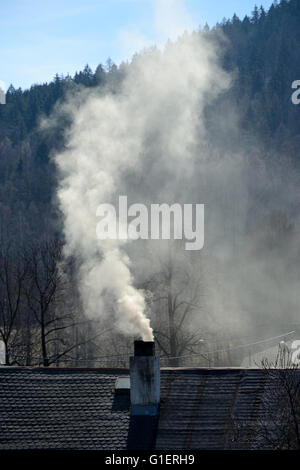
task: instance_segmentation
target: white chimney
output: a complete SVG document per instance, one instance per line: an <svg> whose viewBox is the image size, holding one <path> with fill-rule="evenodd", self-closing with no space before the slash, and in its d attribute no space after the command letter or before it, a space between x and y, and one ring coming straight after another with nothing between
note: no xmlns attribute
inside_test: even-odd
<svg viewBox="0 0 300 470"><path fill-rule="evenodd" d="M155 346L154 342L148 341L134 341L134 356L130 358L130 384L131 414L134 415L157 415L159 410L160 396L160 362L159 358L155 356Z"/></svg>

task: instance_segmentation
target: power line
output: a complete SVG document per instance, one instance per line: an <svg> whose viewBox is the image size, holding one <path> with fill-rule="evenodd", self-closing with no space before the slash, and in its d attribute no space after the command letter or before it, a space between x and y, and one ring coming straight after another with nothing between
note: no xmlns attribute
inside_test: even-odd
<svg viewBox="0 0 300 470"><path fill-rule="evenodd" d="M273 341L277 339L284 338L293 334L297 331L292 331L287 333L270 338L250 343L237 345L229 348L223 349L219 349L212 351L205 351L201 353L197 353L193 354L177 356L160 356L161 359L181 359L186 358L206 356L224 352L228 352L233 350L240 349L256 345ZM121 354L117 355L112 355L98 356L97 358L83 359L79 359L71 358L72 359L65 358L61 360L64 362L100 362L104 362L111 363L118 358L126 358L125 360L129 359L130 355L126 354ZM43 357L31 356L31 360L43 361ZM25 359L25 356L13 356L16 358L20 358ZM55 357L53 358L48 358L55 363ZM118 361L121 362L121 359Z"/></svg>
<svg viewBox="0 0 300 470"><path fill-rule="evenodd" d="M272 341L276 339L283 338L295 333L297 331L291 331L291 332L271 338L254 342L252 343L245 344L234 346L230 348L224 349L219 349L219 350L203 352L198 354L193 354L182 356L172 356L174 357L166 356L161 356L161 358L176 359L182 358L186 358L198 356L210 355L223 352L227 352L233 350L244 348L255 345Z"/></svg>

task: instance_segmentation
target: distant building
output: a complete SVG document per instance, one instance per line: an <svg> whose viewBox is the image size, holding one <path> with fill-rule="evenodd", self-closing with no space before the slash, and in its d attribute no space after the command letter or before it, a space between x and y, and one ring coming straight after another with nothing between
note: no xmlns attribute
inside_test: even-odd
<svg viewBox="0 0 300 470"><path fill-rule="evenodd" d="M6 104L6 95L2 88L0 86L0 104Z"/></svg>

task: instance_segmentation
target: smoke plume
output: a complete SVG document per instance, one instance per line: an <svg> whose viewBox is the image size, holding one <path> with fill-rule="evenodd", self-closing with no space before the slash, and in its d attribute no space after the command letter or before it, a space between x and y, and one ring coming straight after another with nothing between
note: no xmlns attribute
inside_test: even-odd
<svg viewBox="0 0 300 470"><path fill-rule="evenodd" d="M179 299L186 284L189 298L181 299L180 305L186 305L192 299L190 312L182 313L176 325L182 325L182 317L191 333L198 329L233 337L281 334L294 322L298 311L297 234L290 219L296 216L299 203L298 175L286 161L280 161L277 155L270 155L250 132L245 136L239 122L244 110L235 108L230 90L232 80L239 78L225 72L221 66L221 53L227 48L219 33L185 33L175 41L168 41L164 48L150 48L136 55L129 64L122 64L106 86L75 90L58 111L72 121L65 136L66 148L55 156L59 179L57 196L63 217L63 226L66 243L65 256L74 255L79 263L78 286L85 312L89 317L107 319L125 334L138 336L146 340L154 338L151 326L168 328L159 315L168 308L162 303L152 304L152 318L149 312L148 291L138 288L154 277L159 285L159 275L169 263L170 246L160 241L98 240L96 233L98 205L105 203L117 205L120 194L128 196L128 203L158 204L193 203L205 204L205 243L203 251L188 255L179 244L171 246L175 260L172 281L173 299Z"/></svg>
<svg viewBox="0 0 300 470"><path fill-rule="evenodd" d="M195 33L191 35L185 34L175 42L169 42L163 51L153 48L135 56L130 65L120 66L122 77L115 87L108 89L81 90L66 103L64 111L72 118L72 124L66 136L67 144L65 150L54 157L59 173L58 201L64 218L64 231L66 242L66 256L75 255L80 259L79 288L85 311L90 317L113 315L116 324L123 332L140 336L145 340L151 340L153 336L149 321L145 314L144 291L135 288L129 257L125 250L129 240L98 240L96 236L96 212L99 204L113 202L119 194L134 196L134 202L182 202L192 192L184 190L199 163L199 154L205 145L205 127L203 123L204 106L229 86L229 78L218 65L216 50L212 43ZM205 162L206 154L200 158Z"/></svg>

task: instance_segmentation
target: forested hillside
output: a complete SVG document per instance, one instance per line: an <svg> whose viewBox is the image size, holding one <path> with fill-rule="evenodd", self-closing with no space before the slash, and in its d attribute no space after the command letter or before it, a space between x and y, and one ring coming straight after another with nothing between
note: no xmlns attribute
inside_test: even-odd
<svg viewBox="0 0 300 470"><path fill-rule="evenodd" d="M299 0L275 2L267 13L261 8L255 8L251 18L246 16L242 21L235 16L221 26L229 42L228 50L225 59L225 66L231 70L237 69L236 81L233 92L240 108L244 110L244 126L264 139L267 145L271 145L283 152L290 152L296 159L299 146L299 109L291 104L291 83L300 76L300 59L299 55L300 35L300 4Z"/></svg>
<svg viewBox="0 0 300 470"><path fill-rule="evenodd" d="M244 140L247 133L258 138L265 149L267 159L273 149L292 160L298 166L300 142L300 115L299 108L291 103L291 83L300 78L300 0L282 1L273 4L268 12L261 8L256 7L251 16L240 20L235 14L231 20L225 20L209 32L205 27L206 34L213 34L217 31L222 30L227 40L222 46L224 67L234 73L234 83L230 93L230 100L235 103L240 114L241 128L245 131ZM11 84L7 94L7 104L0 107L0 176L1 182L0 193L2 226L10 222L16 235L16 227L20 227L24 236L49 229L49 219L53 220L53 210L51 203L55 183L54 170L49 159L50 152L62 143L61 135L49 137L39 132L39 118L44 115L48 117L58 99L62 99L70 88L78 86L90 87L103 86L108 82L120 79L122 67L118 68L108 59L106 66L99 65L94 72L87 66L73 77L56 76L52 82L40 85L34 85L28 90L15 89Z"/></svg>

